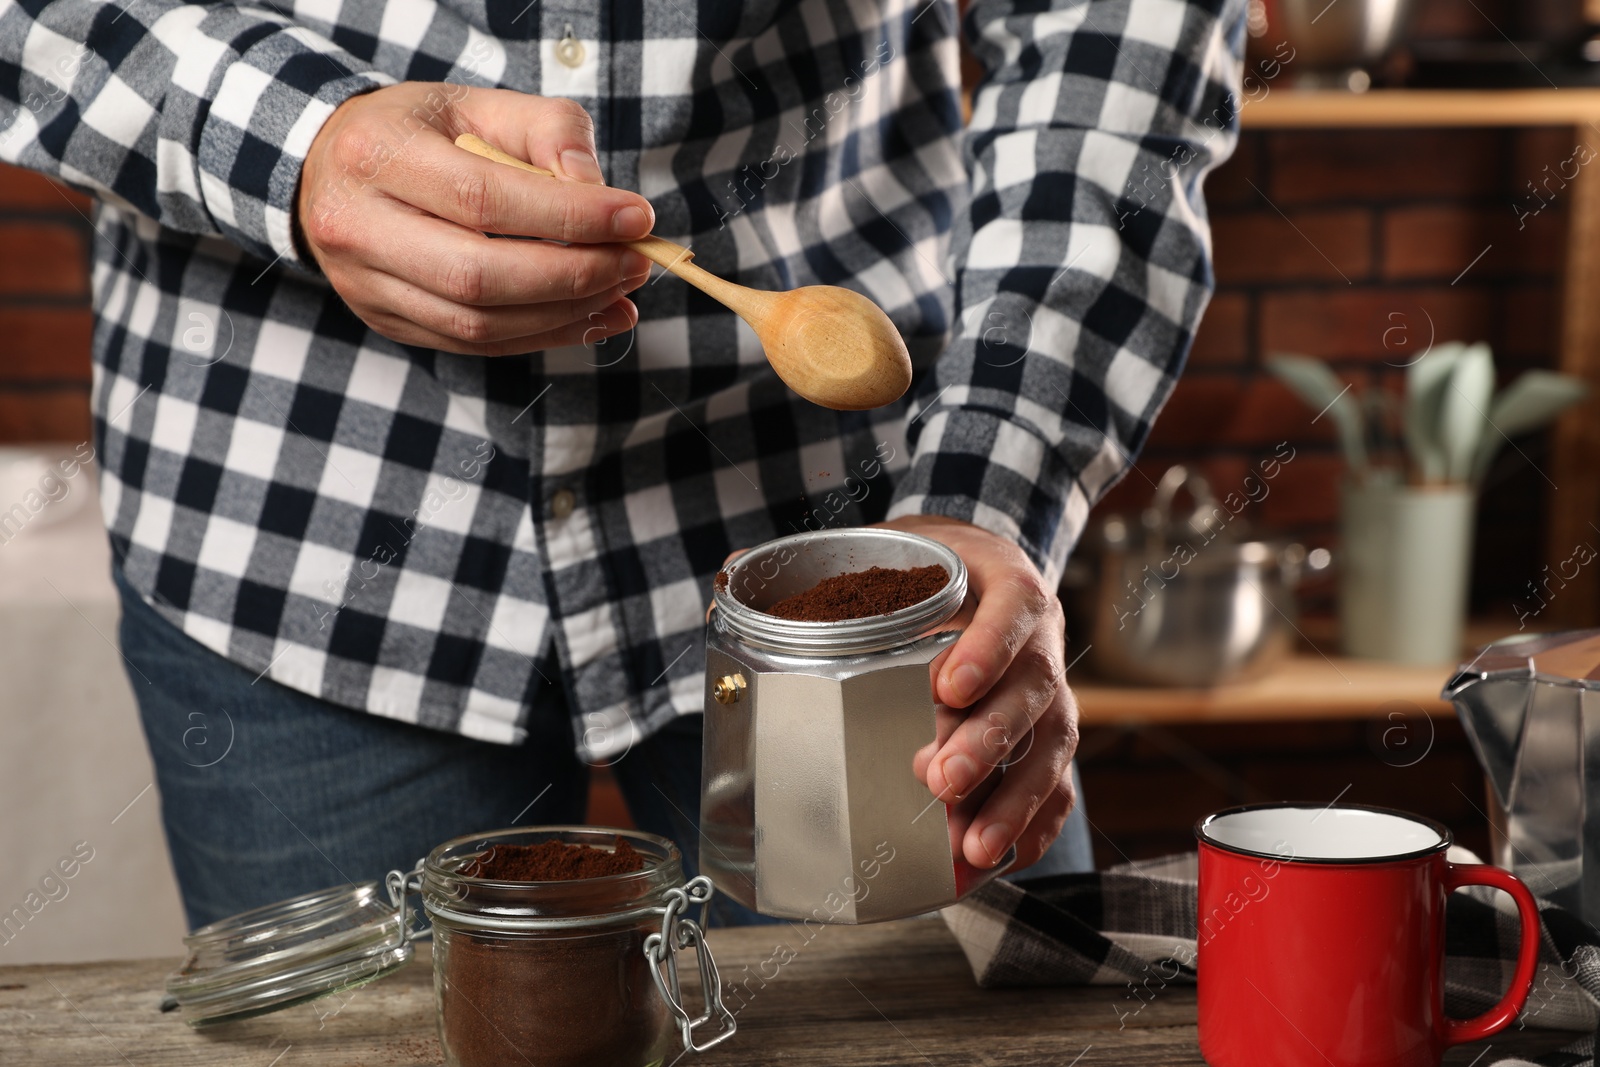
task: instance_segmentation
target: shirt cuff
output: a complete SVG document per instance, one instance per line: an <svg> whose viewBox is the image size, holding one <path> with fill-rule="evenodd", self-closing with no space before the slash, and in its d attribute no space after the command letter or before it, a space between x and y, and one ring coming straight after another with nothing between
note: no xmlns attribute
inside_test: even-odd
<svg viewBox="0 0 1600 1067"><path fill-rule="evenodd" d="M899 478L887 519L916 514L938 515L966 521L1018 544L1039 568L1050 588L1058 587L1066 558L1086 525L1090 502L1077 478L1063 468L1058 453L1048 442L1011 419L980 409L956 407L930 413L923 419L909 470Z"/></svg>
<svg viewBox="0 0 1600 1067"><path fill-rule="evenodd" d="M201 195L223 235L256 257L313 273L318 268L303 258L293 235L297 191L304 160L312 141L338 105L349 98L396 82L304 27L288 27L263 37L241 54L225 71L202 129L198 157Z"/></svg>

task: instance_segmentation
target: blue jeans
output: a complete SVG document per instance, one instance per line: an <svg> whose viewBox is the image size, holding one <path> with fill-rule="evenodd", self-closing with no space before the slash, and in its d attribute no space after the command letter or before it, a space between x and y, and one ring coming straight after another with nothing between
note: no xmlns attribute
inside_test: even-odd
<svg viewBox="0 0 1600 1067"><path fill-rule="evenodd" d="M162 817L172 861L191 928L322 887L382 878L391 869L408 870L434 847L453 837L514 825L583 823L586 811L590 768L576 758L567 708L558 699L532 709L524 742L510 746L484 742L347 709L274 683L206 649L156 613L115 573L123 609L119 637L160 789ZM611 769L638 828L672 839L682 850L687 877L697 873L702 719L685 717L637 745ZM1086 820L1077 813L1051 851L1026 876L1092 868ZM768 921L720 894L713 902L713 921L724 925Z"/></svg>

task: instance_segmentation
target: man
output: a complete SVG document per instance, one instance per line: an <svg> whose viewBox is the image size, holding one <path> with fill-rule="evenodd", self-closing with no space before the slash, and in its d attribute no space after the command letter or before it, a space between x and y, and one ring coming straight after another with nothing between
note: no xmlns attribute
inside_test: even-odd
<svg viewBox="0 0 1600 1067"><path fill-rule="evenodd" d="M481 0L298 0L291 9L171 0L0 0L0 156L96 192L94 407L104 503L125 608L121 640L160 782L165 825L190 922L403 865L454 833L581 818L589 762L611 761L636 820L694 850L704 609L711 577L728 553L798 529L879 521L946 541L968 564L979 612L934 677L935 695L961 722L916 762L933 796L961 796L1001 762L1007 771L962 842L967 860L992 867L1013 843L1027 866L1056 840L1072 806L1076 711L1064 675L1056 578L1092 504L1128 467L1180 368L1212 285L1200 180L1233 146L1244 6L1235 0L973 0L964 30L983 72L969 127L961 122L955 12L948 3ZM906 339L919 372L910 399L871 413L828 412L787 392L735 316L616 243L654 232L690 246L701 267L756 288L849 284L883 305ZM478 158L452 144L466 131L555 173L546 179ZM1056 853L1088 863L1081 815Z"/></svg>

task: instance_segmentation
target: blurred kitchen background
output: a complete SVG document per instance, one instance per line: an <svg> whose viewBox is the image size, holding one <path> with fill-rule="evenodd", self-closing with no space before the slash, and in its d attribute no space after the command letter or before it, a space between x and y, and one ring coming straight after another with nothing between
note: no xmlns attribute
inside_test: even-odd
<svg viewBox="0 0 1600 1067"><path fill-rule="evenodd" d="M1219 498L1266 484L1243 514L1257 532L1331 554L1332 566L1305 578L1282 654L1252 665L1253 676L1203 689L1120 685L1091 677L1092 651L1071 673L1083 707L1082 768L1100 863L1191 848L1194 819L1229 803L1281 798L1390 804L1443 819L1474 850L1489 845L1484 779L1449 705L1437 699L1451 662L1408 664L1346 658L1339 630L1340 487L1346 468L1332 415L1321 416L1267 368L1277 353L1319 358L1355 393L1404 395L1409 365L1439 342L1487 343L1501 385L1535 369L1600 383L1600 169L1583 165L1600 150L1600 83L1600 51L1588 43L1600 13L1581 1L1418 0L1396 50L1365 63L1331 60L1311 71L1317 41L1282 46L1305 5L1273 0L1255 7L1253 51L1238 154L1207 181L1218 287L1184 375L1137 465L1097 511L1137 525L1166 469L1178 463L1203 476ZM162 848L150 770L115 647L116 608L88 472L16 536L0 535L0 804L6 814L0 912L9 911L80 840L96 850L63 899L0 946L0 961L173 954L182 922ZM56 460L90 439L89 200L36 175L0 165L0 510L39 481L41 454ZM1554 585L1539 583L1580 544L1600 544L1600 410L1592 398L1568 410L1552 430L1515 435L1485 475L1477 500L1464 648L1526 627L1533 630L1595 625L1600 609L1600 565ZM1337 0L1324 16L1378 27L1405 4ZM591 821L625 824L621 800L603 772L595 777ZM1419 88L1494 87L1493 96L1419 95ZM1259 474L1286 442L1294 457L1263 483ZM1089 641L1075 628L1069 660Z"/></svg>

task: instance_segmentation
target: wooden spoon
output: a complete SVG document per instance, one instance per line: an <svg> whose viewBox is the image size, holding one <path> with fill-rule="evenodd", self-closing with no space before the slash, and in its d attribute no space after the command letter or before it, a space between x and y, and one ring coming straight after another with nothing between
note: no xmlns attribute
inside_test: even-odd
<svg viewBox="0 0 1600 1067"><path fill-rule="evenodd" d="M884 311L865 296L843 287L815 285L778 293L751 289L725 280L692 263L693 254L689 249L652 235L625 244L735 311L754 331L776 373L794 392L816 404L836 410L864 410L885 406L903 395L911 380L911 363L904 341ZM465 133L455 140L457 146L491 160L551 178L550 172L509 155L475 135Z"/></svg>

